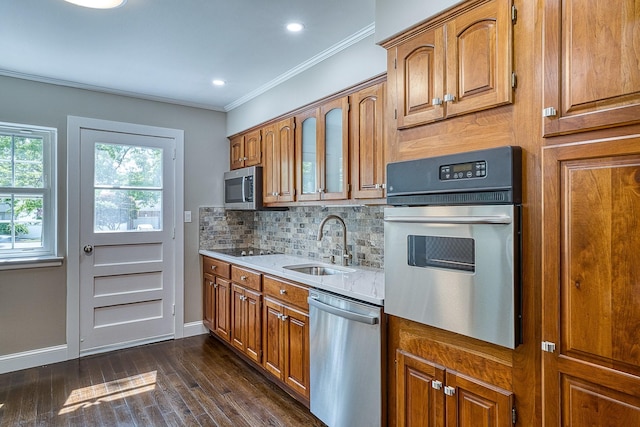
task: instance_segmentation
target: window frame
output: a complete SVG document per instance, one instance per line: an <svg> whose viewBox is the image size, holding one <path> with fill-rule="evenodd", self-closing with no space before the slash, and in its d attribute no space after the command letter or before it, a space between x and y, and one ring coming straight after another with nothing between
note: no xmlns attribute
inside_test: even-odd
<svg viewBox="0 0 640 427"><path fill-rule="evenodd" d="M0 194L7 194L15 196L41 196L43 200L42 237L42 248L0 249L0 270L18 268L28 268L40 266L47 266L60 265L63 258L58 256L58 226L57 179L57 142L58 130L54 128L34 125L0 122L0 134L23 137L31 135L41 137L43 142L43 186L39 188L33 187L0 187Z"/></svg>

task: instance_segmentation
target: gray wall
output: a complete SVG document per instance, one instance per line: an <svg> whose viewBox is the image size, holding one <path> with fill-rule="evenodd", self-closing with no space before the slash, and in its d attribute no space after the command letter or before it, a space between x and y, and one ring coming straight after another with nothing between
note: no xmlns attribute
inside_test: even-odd
<svg viewBox="0 0 640 427"><path fill-rule="evenodd" d="M376 0L375 20L376 24L375 37L375 42L379 43L447 9L463 1L459 0Z"/></svg>
<svg viewBox="0 0 640 427"><path fill-rule="evenodd" d="M202 303L198 246L198 212L200 206L218 206L222 204L222 172L228 170L228 141L225 135L225 114L218 112L89 91L0 76L0 121L54 127L58 129L58 190L60 253L66 257L66 195L67 115L71 115L179 129L185 130L185 177L184 200L185 210L192 210L193 222L185 225L185 323L201 320ZM66 344L66 263L61 267L0 271L0 355L4 355L58 345Z"/></svg>
<svg viewBox="0 0 640 427"><path fill-rule="evenodd" d="M386 51L381 47L375 44L372 35L275 87L267 92L232 110L227 113L227 135L232 135L247 129L332 94L386 72Z"/></svg>

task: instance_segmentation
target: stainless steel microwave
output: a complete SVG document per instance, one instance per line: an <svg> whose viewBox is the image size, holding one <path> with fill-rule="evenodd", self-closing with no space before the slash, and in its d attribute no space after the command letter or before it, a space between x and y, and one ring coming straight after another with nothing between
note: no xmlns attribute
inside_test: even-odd
<svg viewBox="0 0 640 427"><path fill-rule="evenodd" d="M224 173L224 208L231 210L257 210L262 209L262 166L253 166L229 171Z"/></svg>

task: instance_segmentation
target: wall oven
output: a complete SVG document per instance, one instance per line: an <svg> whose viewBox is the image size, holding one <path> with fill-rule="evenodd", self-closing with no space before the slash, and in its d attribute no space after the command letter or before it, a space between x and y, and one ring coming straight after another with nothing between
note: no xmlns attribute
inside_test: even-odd
<svg viewBox="0 0 640 427"><path fill-rule="evenodd" d="M519 147L501 147L487 150L389 164L387 171L387 200L391 207L385 209L384 218L385 242L385 313L393 315L514 349L521 341L521 303L520 292L521 262L521 151Z"/></svg>

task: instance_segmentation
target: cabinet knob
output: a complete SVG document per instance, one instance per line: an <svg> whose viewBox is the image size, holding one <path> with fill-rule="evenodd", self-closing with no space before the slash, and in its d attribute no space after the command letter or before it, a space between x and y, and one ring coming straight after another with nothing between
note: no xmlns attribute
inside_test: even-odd
<svg viewBox="0 0 640 427"><path fill-rule="evenodd" d="M287 321L285 320L289 317L286 315L282 315L281 318L282 321Z"/></svg>
<svg viewBox="0 0 640 427"><path fill-rule="evenodd" d="M438 97L432 99L432 105L435 106L442 105L442 99Z"/></svg>
<svg viewBox="0 0 640 427"><path fill-rule="evenodd" d="M217 267L218 266L212 265L211 268L211 270L215 270Z"/></svg>
<svg viewBox="0 0 640 427"><path fill-rule="evenodd" d="M280 291L279 291L281 295L283 295L287 293L286 289L280 289Z"/></svg>
<svg viewBox="0 0 640 427"><path fill-rule="evenodd" d="M277 313L276 315L278 319L281 319L282 318L282 314L281 313Z"/></svg>
<svg viewBox="0 0 640 427"><path fill-rule="evenodd" d="M218 288L218 284L216 283L217 284L213 284L213 286L216 290Z"/></svg>
<svg viewBox="0 0 640 427"><path fill-rule="evenodd" d="M451 94L445 94L444 97L444 101L447 102L454 102L455 100L455 95Z"/></svg>
<svg viewBox="0 0 640 427"><path fill-rule="evenodd" d="M246 281L248 277L243 275L239 278L241 279L239 280Z"/></svg>

